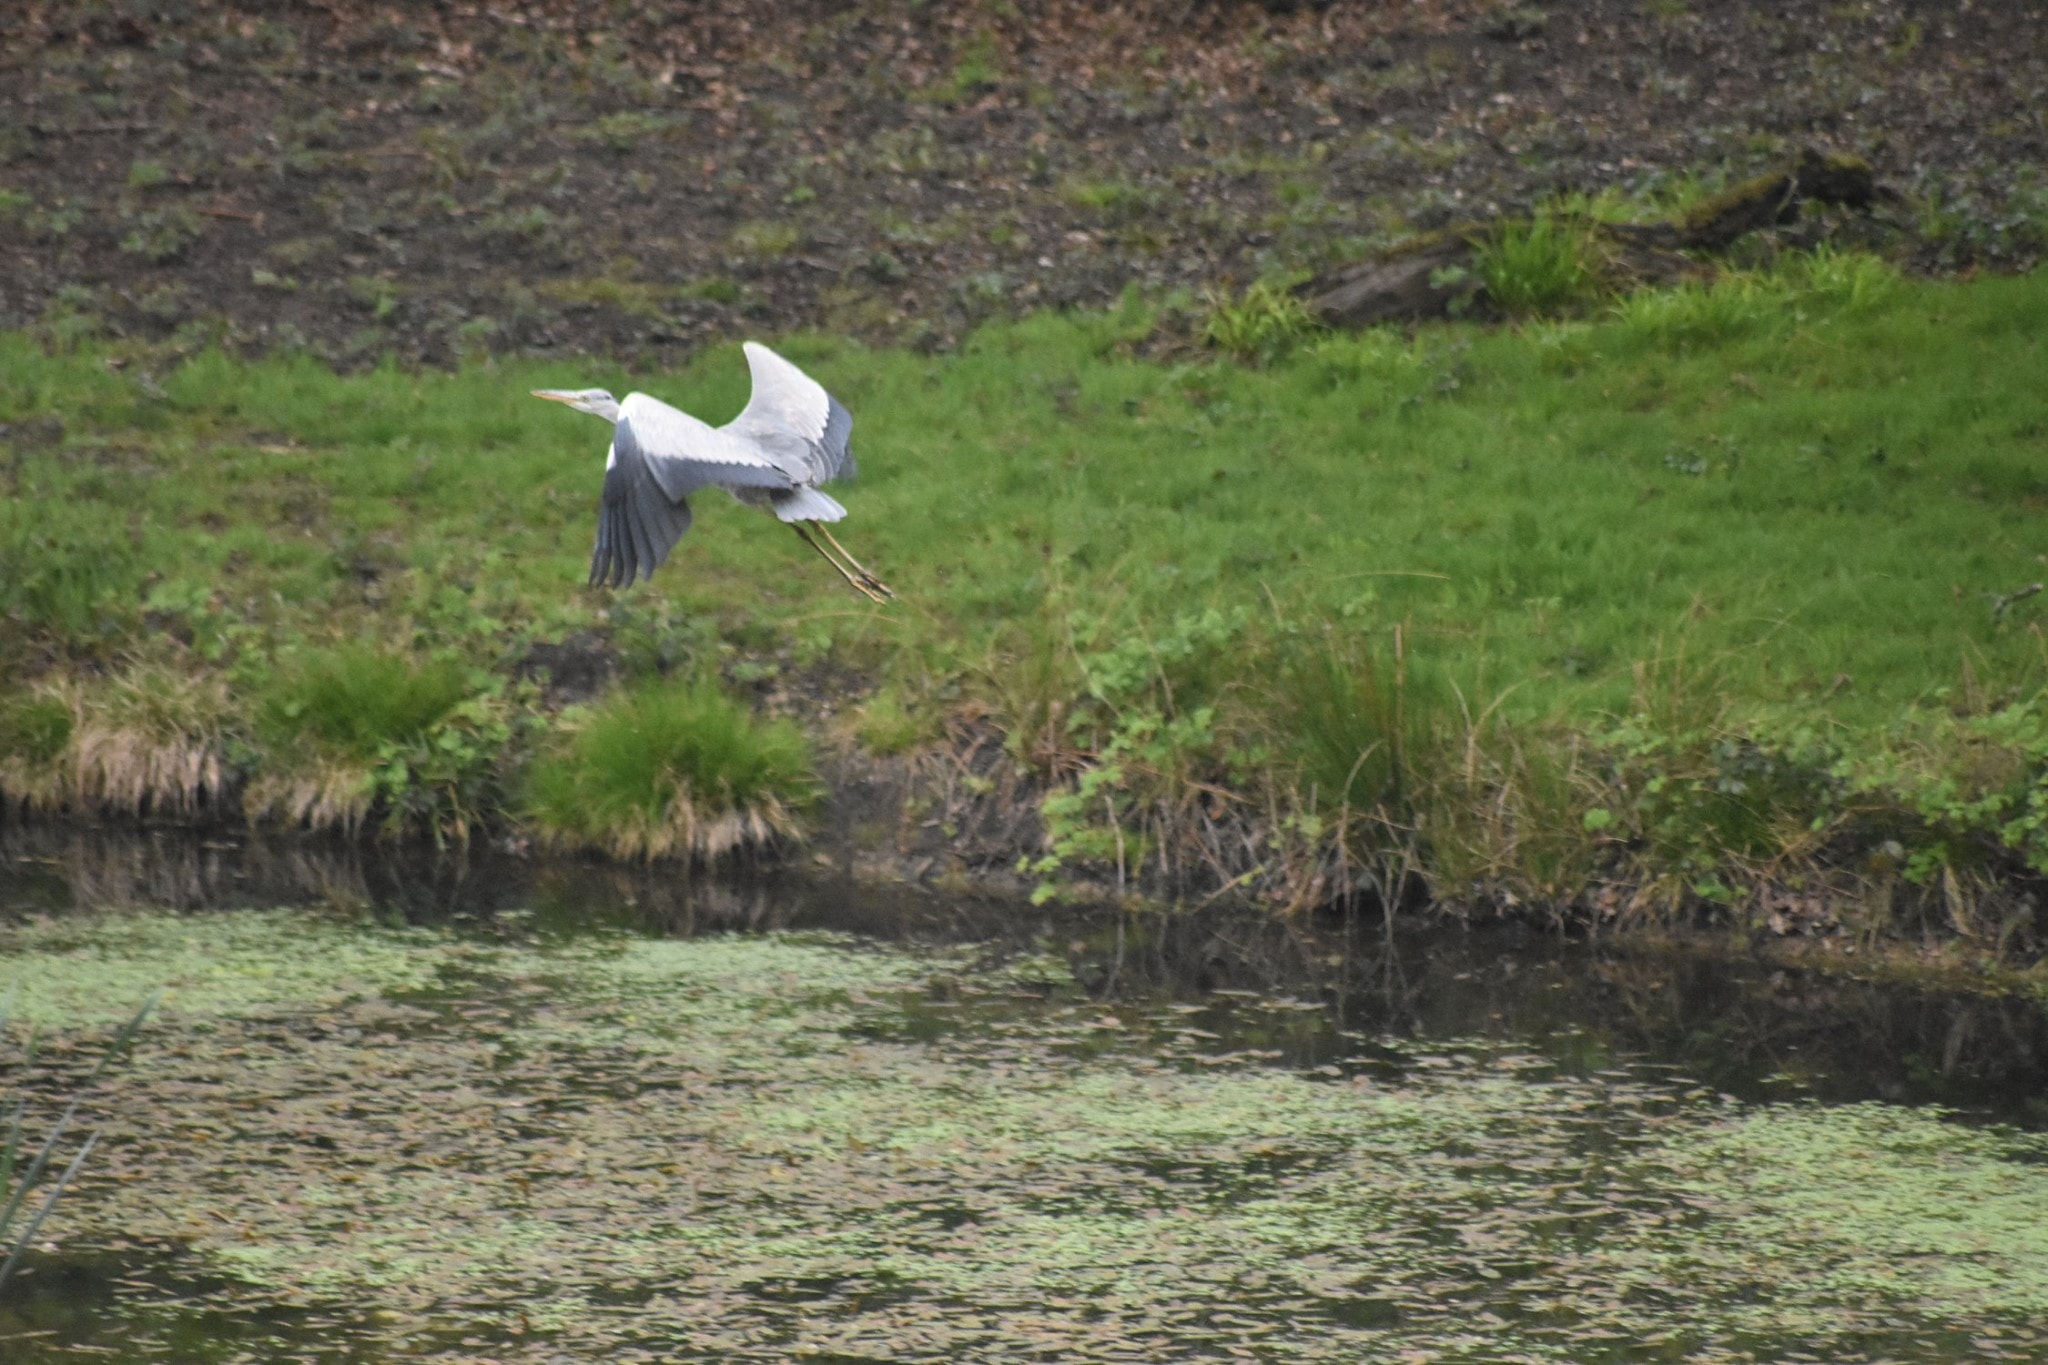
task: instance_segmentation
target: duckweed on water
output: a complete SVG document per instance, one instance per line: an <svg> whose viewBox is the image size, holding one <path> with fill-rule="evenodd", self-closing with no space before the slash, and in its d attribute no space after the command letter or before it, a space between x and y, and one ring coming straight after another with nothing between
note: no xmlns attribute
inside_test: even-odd
<svg viewBox="0 0 2048 1365"><path fill-rule="evenodd" d="M198 1301L248 1320L269 1309L349 1318L372 1353L500 1359L687 1357L778 1361L809 1352L894 1360L1175 1358L1239 1352L1266 1359L1701 1360L2039 1357L2048 1306L2048 1139L1957 1127L1930 1113L1876 1107L1742 1106L1684 1083L1613 1071L1583 1078L1492 1045L1399 1051L1400 1065L1294 1073L1224 1050L1173 1014L1026 998L962 959L799 937L484 945L285 915L137 916L13 932L4 944L43 1014L106 1014L154 969L186 978L109 1112L106 1152L58 1233L67 1246L172 1248L236 1284ZM128 1289L120 1348L145 1359L190 1311Z"/></svg>
<svg viewBox="0 0 2048 1365"><path fill-rule="evenodd" d="M160 987L164 990L163 1017L188 1022L280 1011L308 1012L359 999L428 989L445 966L473 955L475 948L422 930L384 929L368 934L335 919L302 912L221 911L190 915L109 912L89 918L46 919L0 929L0 982L19 985L16 1018L43 1029L120 1016Z"/></svg>

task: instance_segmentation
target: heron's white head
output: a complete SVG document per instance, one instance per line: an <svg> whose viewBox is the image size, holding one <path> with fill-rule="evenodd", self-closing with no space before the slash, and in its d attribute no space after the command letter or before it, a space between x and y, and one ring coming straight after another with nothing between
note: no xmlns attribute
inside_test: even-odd
<svg viewBox="0 0 2048 1365"><path fill-rule="evenodd" d="M532 396L565 404L577 410L598 416L608 421L616 421L620 411L619 404L608 390L597 388L577 390L533 390Z"/></svg>

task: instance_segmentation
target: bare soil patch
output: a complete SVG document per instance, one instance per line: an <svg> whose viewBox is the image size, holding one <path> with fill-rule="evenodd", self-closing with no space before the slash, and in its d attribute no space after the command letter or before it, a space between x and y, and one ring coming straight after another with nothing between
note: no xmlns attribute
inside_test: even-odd
<svg viewBox="0 0 2048 1365"><path fill-rule="evenodd" d="M0 324L311 349L341 365L389 354L440 363L478 352L597 352L657 364L715 340L808 327L939 347L994 314L1108 301L1128 286L1198 289L1280 270L1326 270L1414 232L1521 209L1560 192L1614 188L1649 197L1773 169L1804 144L1861 156L1905 199L1880 222L1894 253L1926 270L2026 266L2044 247L2048 28L2033 5L1883 3L1813 6L1591 0L1581 5L1138 3L1010 6L803 1L766 10L741 2L640 4L628 18L560 0L439 6L46 0L0 32Z"/></svg>

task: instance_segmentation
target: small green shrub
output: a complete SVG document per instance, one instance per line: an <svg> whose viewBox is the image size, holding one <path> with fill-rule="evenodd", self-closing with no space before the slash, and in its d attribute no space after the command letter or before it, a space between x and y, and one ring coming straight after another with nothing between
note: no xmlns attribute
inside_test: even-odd
<svg viewBox="0 0 2048 1365"><path fill-rule="evenodd" d="M1061 198L1073 206L1094 211L1110 223L1125 223L1135 221L1157 207L1158 198L1155 192L1146 186L1119 179L1096 181L1076 178L1068 180L1061 188Z"/></svg>
<svg viewBox="0 0 2048 1365"><path fill-rule="evenodd" d="M1585 304L1600 292L1602 274L1592 231L1586 224L1543 211L1527 222L1505 224L1493 237L1475 243L1478 272L1491 299L1501 310L1517 318L1552 313Z"/></svg>
<svg viewBox="0 0 2048 1365"><path fill-rule="evenodd" d="M709 860L739 847L763 845L796 832L794 813L814 801L817 789L804 736L788 721L762 721L711 685L662 683L621 696L591 711L565 741L534 764L526 789L526 809L543 841L560 846L598 848L620 856L652 858L677 855Z"/></svg>
<svg viewBox="0 0 2048 1365"><path fill-rule="evenodd" d="M781 256L793 250L801 239L801 231L795 224L763 220L743 223L732 232L731 241L733 248L743 255L770 257Z"/></svg>
<svg viewBox="0 0 2048 1365"><path fill-rule="evenodd" d="M1264 280L1254 283L1235 301L1213 289L1205 294L1208 311L1201 333L1205 343L1248 363L1265 364L1273 362L1322 329L1305 304L1283 284Z"/></svg>
<svg viewBox="0 0 2048 1365"><path fill-rule="evenodd" d="M863 746L871 753L880 757L893 756L927 744L937 737L937 727L932 716L925 709L908 702L898 688L885 687L869 699L860 709L858 720L858 735Z"/></svg>
<svg viewBox="0 0 2048 1365"><path fill-rule="evenodd" d="M134 225L122 238L119 245L123 252L142 256L154 264L165 264L181 258L202 235L203 223L197 214L187 208L173 207L138 214Z"/></svg>

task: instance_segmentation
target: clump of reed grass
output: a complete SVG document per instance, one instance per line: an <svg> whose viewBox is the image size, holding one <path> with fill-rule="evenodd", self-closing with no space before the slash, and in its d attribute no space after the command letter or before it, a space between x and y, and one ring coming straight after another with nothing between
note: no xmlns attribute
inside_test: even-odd
<svg viewBox="0 0 2048 1365"><path fill-rule="evenodd" d="M709 861L739 849L763 847L798 834L797 814L816 798L817 787L803 735L788 721L762 721L710 683L662 683L621 695L587 712L557 746L537 760L527 779L526 813L541 842L560 848L598 849L616 856L648 859L680 857Z"/></svg>
<svg viewBox="0 0 2048 1365"><path fill-rule="evenodd" d="M1554 920L1564 920L1601 873L1611 843L1605 811L1589 825L1586 812L1597 809L1601 787L1578 736L1541 731L1525 732L1485 714L1465 719L1465 739L1429 777L1417 824L1428 850L1424 871L1435 902L1463 910L1475 896L1506 906L1544 906Z"/></svg>
<svg viewBox="0 0 2048 1365"><path fill-rule="evenodd" d="M1624 335L1641 344L1677 350L1720 345L1765 328L1780 315L1784 300L1749 275L1729 274L1711 283L1687 281L1668 289L1642 290L1620 299L1614 310Z"/></svg>
<svg viewBox="0 0 2048 1365"><path fill-rule="evenodd" d="M217 677L144 664L127 671L88 698L85 716L71 739L78 801L83 807L132 815L151 813L189 816L221 801L229 780L223 752L229 705L225 687Z"/></svg>
<svg viewBox="0 0 2048 1365"><path fill-rule="evenodd" d="M1290 650L1280 662L1280 714L1307 808L1323 812L1377 813L1381 819L1406 819L1427 767L1441 753L1455 699L1438 672L1410 659L1397 644L1391 656L1367 636L1333 631Z"/></svg>
<svg viewBox="0 0 2048 1365"><path fill-rule="evenodd" d="M375 758L383 744L419 737L469 694L462 668L446 660L419 661L362 646L307 653L278 673L259 704L255 722L264 741L281 747L310 743L339 756L367 761Z"/></svg>
<svg viewBox="0 0 2048 1365"><path fill-rule="evenodd" d="M1602 293L1604 271L1594 231L1588 222L1545 210L1526 221L1504 224L1499 230L1474 244L1477 271L1493 304L1513 318L1553 313L1582 306Z"/></svg>
<svg viewBox="0 0 2048 1365"><path fill-rule="evenodd" d="M0 705L0 796L30 812L83 811L103 814L191 816L220 801L230 781L223 738L228 710L228 698L219 678L142 663L94 686L58 679Z"/></svg>
<svg viewBox="0 0 2048 1365"><path fill-rule="evenodd" d="M244 790L244 811L250 820L355 831L372 812L394 761L422 744L470 695L469 682L460 666L445 660L420 661L355 645L305 654L274 675L255 708L255 730L266 751L265 764Z"/></svg>

